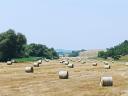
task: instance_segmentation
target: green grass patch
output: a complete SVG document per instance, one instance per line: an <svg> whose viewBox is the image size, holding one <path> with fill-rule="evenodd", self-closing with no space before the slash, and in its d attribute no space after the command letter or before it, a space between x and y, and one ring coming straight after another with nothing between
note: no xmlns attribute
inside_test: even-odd
<svg viewBox="0 0 128 96"><path fill-rule="evenodd" d="M16 62L32 62L36 61L40 59L42 59L42 57L29 57L25 58L18 58L13 60L16 60Z"/></svg>
<svg viewBox="0 0 128 96"><path fill-rule="evenodd" d="M128 62L128 55L124 56L123 56L118 60L120 61L124 61Z"/></svg>
<svg viewBox="0 0 128 96"><path fill-rule="evenodd" d="M120 56L122 57L118 60L114 60L114 61L123 62L128 62L128 55L124 55L126 56ZM98 60L108 61L112 61L112 60L100 58L95 59Z"/></svg>

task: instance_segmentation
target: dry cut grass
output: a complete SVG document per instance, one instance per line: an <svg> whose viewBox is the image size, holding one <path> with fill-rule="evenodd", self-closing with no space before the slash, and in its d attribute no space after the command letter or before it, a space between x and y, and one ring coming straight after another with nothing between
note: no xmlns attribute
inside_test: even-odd
<svg viewBox="0 0 128 96"><path fill-rule="evenodd" d="M111 64L111 69L104 69L104 64L100 61L96 61L98 62L98 66L92 66L93 61L89 61L85 64L82 64L77 62L73 62L75 66L74 68L69 68L65 65L59 63L59 61L52 61L48 62L43 62L40 66L39 68L34 68L34 73L25 73L25 68L26 66L30 66L34 63L18 63L11 65L7 65L3 63L0 64L0 96L128 96L128 67L126 66L121 62L116 62L115 64ZM113 87L101 87L100 84L100 77L102 76L112 76L113 78L114 83ZM69 72L69 79L59 79L58 74L59 69L60 70L68 70Z"/></svg>

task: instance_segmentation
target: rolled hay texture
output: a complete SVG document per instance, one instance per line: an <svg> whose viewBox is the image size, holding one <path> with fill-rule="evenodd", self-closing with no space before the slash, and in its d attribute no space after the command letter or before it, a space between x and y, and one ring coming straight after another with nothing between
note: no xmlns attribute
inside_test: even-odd
<svg viewBox="0 0 128 96"><path fill-rule="evenodd" d="M114 61L110 61L113 63L114 63Z"/></svg>
<svg viewBox="0 0 128 96"><path fill-rule="evenodd" d="M28 73L33 73L34 71L33 67L25 67L25 72Z"/></svg>
<svg viewBox="0 0 128 96"><path fill-rule="evenodd" d="M69 75L68 71L59 71L59 78L62 79L68 79Z"/></svg>
<svg viewBox="0 0 128 96"><path fill-rule="evenodd" d="M113 81L112 77L101 77L100 85L104 87L107 86L113 86Z"/></svg>
<svg viewBox="0 0 128 96"><path fill-rule="evenodd" d="M63 60L61 61L60 62L60 63L64 63L66 61Z"/></svg>
<svg viewBox="0 0 128 96"><path fill-rule="evenodd" d="M70 68L74 68L74 64L68 64L67 66Z"/></svg>
<svg viewBox="0 0 128 96"><path fill-rule="evenodd" d="M64 64L67 65L70 63L67 61L65 61Z"/></svg>
<svg viewBox="0 0 128 96"><path fill-rule="evenodd" d="M62 63L64 62L60 61L58 62Z"/></svg>
<svg viewBox="0 0 128 96"><path fill-rule="evenodd" d="M11 60L12 63L16 63L16 60Z"/></svg>
<svg viewBox="0 0 128 96"><path fill-rule="evenodd" d="M104 61L104 64L106 65L110 64L106 61Z"/></svg>
<svg viewBox="0 0 128 96"><path fill-rule="evenodd" d="M34 62L33 66L35 67L39 67L40 63L39 65L39 62Z"/></svg>
<svg viewBox="0 0 128 96"><path fill-rule="evenodd" d="M12 61L7 61L7 65L12 65Z"/></svg>
<svg viewBox="0 0 128 96"><path fill-rule="evenodd" d="M80 62L83 64L84 64L87 62L85 61Z"/></svg>
<svg viewBox="0 0 128 96"><path fill-rule="evenodd" d="M81 60L78 60L78 62L81 62Z"/></svg>
<svg viewBox="0 0 128 96"><path fill-rule="evenodd" d="M42 60L40 60L36 61L40 64L42 63Z"/></svg>
<svg viewBox="0 0 128 96"><path fill-rule="evenodd" d="M125 65L128 66L128 62L126 62Z"/></svg>
<svg viewBox="0 0 128 96"><path fill-rule="evenodd" d="M112 67L109 65L104 65L104 69L110 69Z"/></svg>
<svg viewBox="0 0 128 96"><path fill-rule="evenodd" d="M97 63L92 63L92 66L97 66Z"/></svg>

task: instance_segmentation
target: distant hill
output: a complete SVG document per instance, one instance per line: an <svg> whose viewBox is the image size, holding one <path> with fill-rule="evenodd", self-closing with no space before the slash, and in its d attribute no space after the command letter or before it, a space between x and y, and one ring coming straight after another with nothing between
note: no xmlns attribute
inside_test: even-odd
<svg viewBox="0 0 128 96"><path fill-rule="evenodd" d="M91 49L93 50L88 50L80 53L80 57L91 58L96 58L98 56L98 52L103 50L99 49Z"/></svg>
<svg viewBox="0 0 128 96"><path fill-rule="evenodd" d="M56 51L59 55L60 56L67 55L71 53L72 53L73 50L69 50L61 49L56 49Z"/></svg>
<svg viewBox="0 0 128 96"><path fill-rule="evenodd" d="M70 50L60 49L56 49L56 52L61 52L66 53L70 53L74 50Z"/></svg>
<svg viewBox="0 0 128 96"><path fill-rule="evenodd" d="M56 49L56 52L61 56L65 55L69 55L72 54L73 51L77 51L75 52L80 51L79 55L80 57L84 57L87 58L85 57L92 58L96 58L98 55L99 50L100 51L104 51L100 49L84 50L83 49L81 50L70 50L60 49Z"/></svg>
<svg viewBox="0 0 128 96"><path fill-rule="evenodd" d="M65 56L74 57L79 56L79 53L87 50L82 49L80 50L70 50L60 49L56 49L56 51L59 55L60 56Z"/></svg>

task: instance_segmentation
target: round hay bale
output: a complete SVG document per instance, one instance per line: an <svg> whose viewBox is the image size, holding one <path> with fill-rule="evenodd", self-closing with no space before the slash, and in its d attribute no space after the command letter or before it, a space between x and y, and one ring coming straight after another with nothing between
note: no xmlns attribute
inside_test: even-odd
<svg viewBox="0 0 128 96"><path fill-rule="evenodd" d="M78 60L78 62L81 62L81 60Z"/></svg>
<svg viewBox="0 0 128 96"><path fill-rule="evenodd" d="M97 66L97 63L93 63L92 66Z"/></svg>
<svg viewBox="0 0 128 96"><path fill-rule="evenodd" d="M34 62L33 66L35 67L39 67L39 62Z"/></svg>
<svg viewBox="0 0 128 96"><path fill-rule="evenodd" d="M40 64L42 63L42 60L40 60L36 61Z"/></svg>
<svg viewBox="0 0 128 96"><path fill-rule="evenodd" d="M7 65L12 65L12 61L7 61Z"/></svg>
<svg viewBox="0 0 128 96"><path fill-rule="evenodd" d="M59 71L59 78L62 79L68 79L69 75L68 71Z"/></svg>
<svg viewBox="0 0 128 96"><path fill-rule="evenodd" d="M11 60L12 63L16 63L16 60Z"/></svg>
<svg viewBox="0 0 128 96"><path fill-rule="evenodd" d="M61 60L60 63L63 63Z"/></svg>
<svg viewBox="0 0 128 96"><path fill-rule="evenodd" d="M67 62L64 60L62 60L62 63Z"/></svg>
<svg viewBox="0 0 128 96"><path fill-rule="evenodd" d="M104 61L104 64L106 65L110 64L106 61Z"/></svg>
<svg viewBox="0 0 128 96"><path fill-rule="evenodd" d="M128 66L128 62L126 62L125 65Z"/></svg>
<svg viewBox="0 0 128 96"><path fill-rule="evenodd" d="M74 68L74 66L75 65L71 64L66 65L70 68Z"/></svg>
<svg viewBox="0 0 128 96"><path fill-rule="evenodd" d="M114 63L114 61L110 61L113 63Z"/></svg>
<svg viewBox="0 0 128 96"><path fill-rule="evenodd" d="M109 65L104 65L104 69L110 69L112 67Z"/></svg>
<svg viewBox="0 0 128 96"><path fill-rule="evenodd" d="M113 86L113 81L112 77L101 77L101 80L100 85L103 86Z"/></svg>
<svg viewBox="0 0 128 96"><path fill-rule="evenodd" d="M84 64L87 62L85 61L80 62L83 64Z"/></svg>
<svg viewBox="0 0 128 96"><path fill-rule="evenodd" d="M63 60L61 61L60 62L60 63L64 63L66 61Z"/></svg>
<svg viewBox="0 0 128 96"><path fill-rule="evenodd" d="M109 65L104 65L104 69L110 69L112 67Z"/></svg>
<svg viewBox="0 0 128 96"><path fill-rule="evenodd" d="M67 65L70 63L67 61L65 61L64 64Z"/></svg>
<svg viewBox="0 0 128 96"><path fill-rule="evenodd" d="M33 73L34 71L33 67L25 67L25 72L28 73Z"/></svg>

